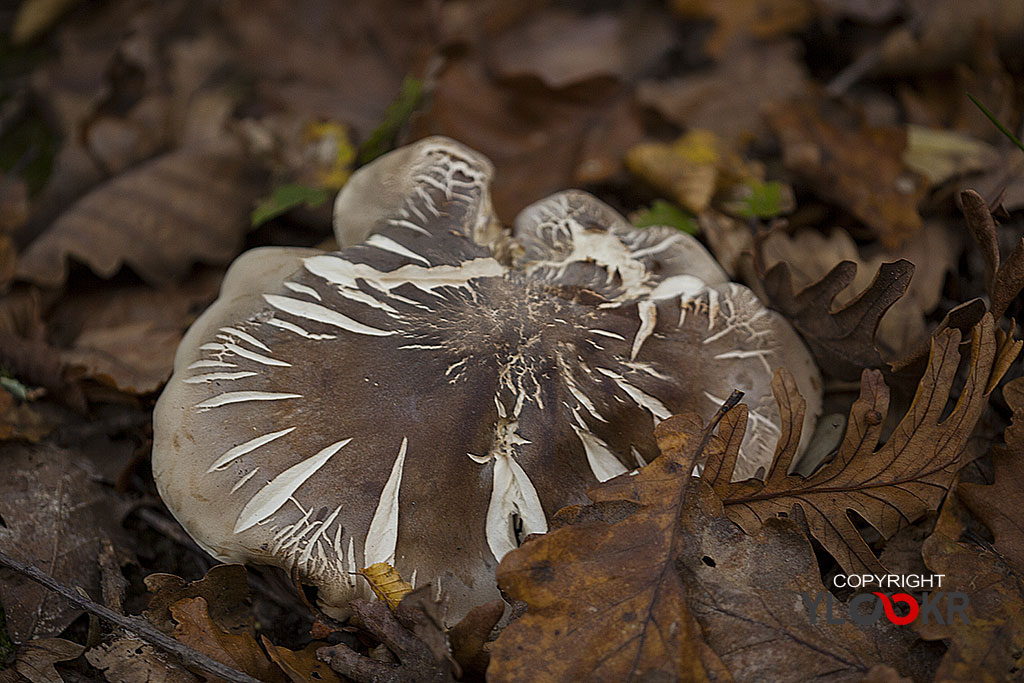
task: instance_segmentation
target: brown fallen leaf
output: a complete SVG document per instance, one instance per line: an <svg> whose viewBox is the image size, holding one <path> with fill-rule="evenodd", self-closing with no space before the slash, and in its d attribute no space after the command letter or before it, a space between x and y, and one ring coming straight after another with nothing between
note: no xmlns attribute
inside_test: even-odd
<svg viewBox="0 0 1024 683"><path fill-rule="evenodd" d="M172 369L175 350L186 329L216 296L223 274L222 268L192 269L186 281L161 290L130 284L79 287L61 297L49 312L48 321L55 337L64 347L60 352L60 361L73 375L90 378L129 393L144 395L158 390L169 376Z"/></svg>
<svg viewBox="0 0 1024 683"><path fill-rule="evenodd" d="M975 188L994 207L998 205L1008 212L1019 211L1024 205L1024 160L1019 149L1011 144L1008 144L999 162L991 166L988 172L979 177L970 179L969 186L965 180L964 189Z"/></svg>
<svg viewBox="0 0 1024 683"><path fill-rule="evenodd" d="M530 15L526 20L499 35L488 50L488 62L500 78L537 77L548 87L557 89L585 82L592 79L616 79L625 75L627 58L622 40L623 22L621 15L609 13L598 13L582 15L564 9L553 7Z"/></svg>
<svg viewBox="0 0 1024 683"><path fill-rule="evenodd" d="M792 275L793 289L799 291L819 280L842 261L853 261L857 267L850 284L836 294L831 307L843 307L870 287L875 273L887 261L905 259L914 265L913 276L902 295L883 313L873 339L884 359L900 358L927 339L929 332L927 318L939 304L948 273L956 269L961 248L959 239L939 221L927 221L922 229L897 250L859 249L853 239L842 229L834 228L826 236L816 230L803 230L791 236L782 231L774 231L759 243L763 264L769 269L779 262L786 262Z"/></svg>
<svg viewBox="0 0 1024 683"><path fill-rule="evenodd" d="M41 234L76 201L104 180L161 152L188 143L192 110L181 103L199 104L206 99L196 91L209 84L211 74L227 73L218 63L208 60L202 82L179 79L178 56L182 43L190 47L191 36L197 32L209 36L213 31L203 12L196 12L190 2L174 0L153 4L124 0L91 5L57 27L53 41L56 54L37 65L30 78L32 93L55 126L59 144L53 168L42 191L34 198L31 222L18 234L21 245ZM201 61L207 52L195 48L192 61Z"/></svg>
<svg viewBox="0 0 1024 683"><path fill-rule="evenodd" d="M241 158L180 150L163 155L107 182L80 199L43 234L29 245L18 263L18 277L48 287L60 285L67 276L66 258L74 258L87 264L98 275L110 278L124 265L130 266L140 277L157 287L166 286L182 278L194 263L225 264L236 255L249 228L248 212L257 193Z"/></svg>
<svg viewBox="0 0 1024 683"><path fill-rule="evenodd" d="M714 58L719 58L741 41L753 37L763 40L798 31L808 24L814 16L814 4L808 0L673 0L672 8L680 17L691 19L712 19L717 26L705 45L706 52Z"/></svg>
<svg viewBox="0 0 1024 683"><path fill-rule="evenodd" d="M126 635L119 635L86 651L85 656L87 661L102 672L107 681L111 683L197 683L201 680L178 663L170 656L145 641Z"/></svg>
<svg viewBox="0 0 1024 683"><path fill-rule="evenodd" d="M542 87L494 83L479 62L466 58L449 64L439 78L429 106L412 121L412 137L418 138L437 133L453 137L484 154L493 161L503 181L495 185L493 199L497 213L509 219L528 204L564 187L574 185L576 175L598 180L601 174L614 172L607 159L622 159L627 148L642 139L642 130L633 119L631 110L620 105L628 92L614 82L580 92L557 93ZM595 135L614 142L621 147L613 151L596 143Z"/></svg>
<svg viewBox="0 0 1024 683"><path fill-rule="evenodd" d="M986 286L991 303L991 310L995 318L1001 317L1024 287L1024 239L1018 242L1005 261L1001 261L995 220L990 209L980 194L968 188L960 193L964 217L977 245L981 251L985 264Z"/></svg>
<svg viewBox="0 0 1024 683"><path fill-rule="evenodd" d="M490 157L502 182L495 184L493 199L498 214L509 219L528 204L563 188L607 181L622 171L625 152L644 137L640 108L634 104L633 84L648 73L676 42L665 11L653 5L637 5L616 14L611 22L600 14L554 9L541 11L533 19L520 17L495 35L485 28L509 13L517 10L497 3L480 19L483 35L463 48L456 58L449 60L435 82L428 105L412 119L410 135L414 139L433 134L448 135ZM527 65L516 64L517 36L527 40L533 31L550 35L550 27L539 27L545 16L554 17L564 36ZM580 59L579 50L572 47L589 36L588 54L597 51L605 56L599 61ZM499 71L502 64L509 68L507 73Z"/></svg>
<svg viewBox="0 0 1024 683"><path fill-rule="evenodd" d="M931 622L917 627L923 638L947 640L949 649L942 661L936 680L961 681L1000 681L1018 677L1024 666L1020 645L1024 640L1024 615L1019 608L1024 595L1024 499L1020 483L1024 478L1024 379L1018 378L1003 386L1003 395L1013 413L1013 422L1005 431L1006 448L996 447L992 453L994 480L992 485L962 483L947 501L933 532L923 545L924 560L931 570L946 575L944 581L949 590L966 592L968 601L965 611L971 623L956 619L944 624ZM994 536L994 543L961 541L967 525L966 511L960 501L990 529Z"/></svg>
<svg viewBox="0 0 1024 683"><path fill-rule="evenodd" d="M204 578L198 581L188 582L173 574L157 573L148 575L145 579L146 586L151 594L148 607L143 615L160 630L171 635L175 629L175 622L170 607L183 599L201 597L206 601L206 612L217 628L232 634L243 633L252 629L251 601L245 567L239 564L221 564L211 568Z"/></svg>
<svg viewBox="0 0 1024 683"><path fill-rule="evenodd" d="M750 533L775 516L799 514L811 535L821 543L847 573L884 572L884 568L847 513L852 509L885 540L929 511L937 509L962 465L961 455L969 437L988 401L988 396L1009 366L1005 360L1016 356L1023 342L1005 338L997 340L991 316L987 314L973 330L966 378L953 411L941 420L959 365L959 330L945 330L934 336L928 366L907 413L881 448L877 445L888 408L889 393L878 370L864 370L861 382L861 395L851 408L847 431L834 459L807 478L788 474L800 439L804 404L787 369L778 370L772 384L783 423L774 462L765 481L730 482L737 450L725 450L711 455L703 475L723 501L729 517Z"/></svg>
<svg viewBox="0 0 1024 683"><path fill-rule="evenodd" d="M451 646L451 653L463 671L463 680L484 680L486 670L490 660L490 646L488 641L492 631L501 619L505 609L505 601L498 599L473 608L464 618L451 628L448 634Z"/></svg>
<svg viewBox="0 0 1024 683"><path fill-rule="evenodd" d="M76 454L48 444L33 446L8 441L0 446L0 515L0 547L14 558L33 566L67 585L78 586L96 598L100 597L100 574L98 559L104 536L116 542L122 541L121 517L126 510L124 502L93 481L89 473L75 462ZM52 592L15 574L0 574L0 586L11 636L18 642L58 634L80 615L80 610Z"/></svg>
<svg viewBox="0 0 1024 683"><path fill-rule="evenodd" d="M740 144L758 136L766 129L761 111L772 103L781 103L806 93L808 79L806 70L798 55L798 45L790 41L763 43L750 43L729 51L719 61L705 69L672 79L642 81L637 88L637 101L657 112L666 120L684 129L699 128L713 131L731 144Z"/></svg>
<svg viewBox="0 0 1024 683"><path fill-rule="evenodd" d="M219 13L237 48L241 71L255 83L256 99L264 110L290 112L306 122L320 119L340 121L351 127L359 138L363 138L379 124L387 107L399 92L405 75L422 76L435 47L438 14L428 5L397 0L349 2L342 11L330 0L233 0L218 5Z"/></svg>
<svg viewBox="0 0 1024 683"><path fill-rule="evenodd" d="M1014 568L1024 571L1024 492L1020 484L1024 475L1024 437L1021 433L1024 428L1024 378L1018 378L1004 386L1003 394L1014 413L1013 424L1005 430L1006 448L997 447L993 453L994 484L988 486L979 484L963 483L957 489L957 493L970 510L989 527L995 537L994 544L1003 559Z"/></svg>
<svg viewBox="0 0 1024 683"><path fill-rule="evenodd" d="M663 454L634 476L622 475L587 492L596 505L568 509L570 524L556 528L505 555L498 569L498 585L509 598L528 602L527 612L507 627L493 645L488 681L551 681L574 680L613 681L656 679L692 681L728 680L728 674L707 647L687 605L687 589L675 568L688 528L682 522L691 506L689 477L711 434L693 414L670 418L655 430Z"/></svg>
<svg viewBox="0 0 1024 683"><path fill-rule="evenodd" d="M988 545L960 540L968 526L968 513L956 494L948 497L933 531L921 547L924 561L932 572L944 574L943 588L967 594L965 611L969 624L956 615L951 623L940 624L933 620L915 627L923 639L947 641L948 649L936 674L935 681L987 683L1019 679L1024 663L1020 643L1024 641L1024 613L1020 608L1024 592L1024 567L1002 556L1002 551L1010 548L1002 544ZM947 614L947 595L936 602L940 614ZM1008 512L1019 517L1020 507ZM1020 487L1004 480L1014 490ZM1019 452L1011 457L1020 461ZM1019 475L1020 466L1013 466ZM997 485L1005 489L997 478Z"/></svg>
<svg viewBox="0 0 1024 683"><path fill-rule="evenodd" d="M34 409L30 403L17 401L10 393L4 390L0 390L0 441L13 439L17 439L37 443L43 439L54 429L54 425Z"/></svg>
<svg viewBox="0 0 1024 683"><path fill-rule="evenodd" d="M882 661L898 667L904 676L920 675L919 660L908 656L907 648L894 638L886 638L885 626L879 623L869 628L858 628L850 618L847 605L833 599L830 620L821 601L833 598L822 583L816 559L807 539L794 521L771 517L754 535L747 535L730 521L719 500L705 482L696 482L684 524L689 532L680 546L677 565L682 581L690 588L689 605L707 640L737 683L769 681L793 683L812 680L862 681Z"/></svg>
<svg viewBox="0 0 1024 683"><path fill-rule="evenodd" d="M0 331L0 364L13 376L25 385L41 387L53 398L83 413L86 406L83 391L73 374L68 372L61 359L59 350L54 348L43 339L27 339L15 332Z"/></svg>
<svg viewBox="0 0 1024 683"><path fill-rule="evenodd" d="M512 597L527 601L527 612L507 627L495 644L488 681L549 680L666 680L806 681L818 676L857 682L894 649L852 624L842 603L833 604L832 620L824 620L822 607L813 622L802 591L812 603L826 592L809 542L794 522L772 517L754 535L747 535L729 519L710 485L691 477L693 457L738 449L747 420L746 406L739 405L725 414L712 436L695 414L674 416L656 428L661 455L636 474L625 474L588 492L595 504L566 508L552 521L555 529L510 553L499 567L499 580ZM665 655L649 657L650 641L681 640L690 627L690 638L702 638L700 653L707 671L677 642ZM680 623L692 615L700 629ZM901 666L910 673L917 663L908 661ZM644 605L637 605L636 595L645 595Z"/></svg>
<svg viewBox="0 0 1024 683"><path fill-rule="evenodd" d="M626 155L627 169L694 214L700 214L706 210L716 192L723 192L739 184L763 181L764 171L759 164L743 160L729 145L709 130L693 129L672 143L645 142L632 147Z"/></svg>
<svg viewBox="0 0 1024 683"><path fill-rule="evenodd" d="M13 44L22 45L29 43L49 28L65 13L80 1L78 0L23 0L11 30L10 38Z"/></svg>
<svg viewBox="0 0 1024 683"><path fill-rule="evenodd" d="M38 638L19 644L16 650L16 658L13 668L16 672L32 683L64 683L65 679L55 670L54 663L77 659L85 650L83 646L61 638Z"/></svg>
<svg viewBox="0 0 1024 683"><path fill-rule="evenodd" d="M906 147L906 130L894 127L875 127L865 124L857 112L850 112L818 95L770 108L767 121L782 143L784 164L819 196L844 207L876 234L886 247L896 248L920 229L923 222L916 206L926 193L926 182L904 166L901 155Z"/></svg>
<svg viewBox="0 0 1024 683"><path fill-rule="evenodd" d="M873 72L882 75L896 75L945 70L968 58L973 48L978 32L985 29L992 31L994 40L1001 53L1010 56L1019 55L1021 33L1024 29L1024 6L1014 0L981 0L967 4L953 0L940 0L926 3L910 3L910 8L914 10L912 18L892 31L883 43L881 53Z"/></svg>
<svg viewBox="0 0 1024 683"><path fill-rule="evenodd" d="M833 310L833 299L854 280L858 265L852 261L842 261L816 282L795 293L791 274L787 262L780 261L765 273L763 263L758 260L759 251L755 249L755 267L771 307L781 312L800 333L825 373L846 380L855 379L864 369L882 367L884 362L875 344L876 331L884 314L906 292L915 268L913 264L905 259L880 265L870 285L844 306Z"/></svg>
<svg viewBox="0 0 1024 683"><path fill-rule="evenodd" d="M230 633L223 630L213 621L209 613L206 599L202 597L182 599L170 605L169 610L176 623L173 636L180 642L214 659L267 683L284 683L288 679L278 666L271 661L250 632Z"/></svg>
<svg viewBox="0 0 1024 683"><path fill-rule="evenodd" d="M329 665L317 658L317 651L329 644L322 641L314 641L301 650L293 650L275 645L262 635L261 641L271 660L280 667L293 683L341 683L341 680Z"/></svg>

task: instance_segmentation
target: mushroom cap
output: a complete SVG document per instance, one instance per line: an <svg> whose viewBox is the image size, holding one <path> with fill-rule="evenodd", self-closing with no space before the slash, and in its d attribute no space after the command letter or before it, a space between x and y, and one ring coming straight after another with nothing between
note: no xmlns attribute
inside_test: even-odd
<svg viewBox="0 0 1024 683"><path fill-rule="evenodd" d="M737 478L746 478L771 461L780 425L769 386L775 367L787 365L808 401L807 423L820 412L820 378L810 355L787 322L727 276L693 237L669 228L634 229L612 209L582 191L558 193L522 211L511 234L498 230L487 191L493 169L486 159L449 139L430 138L380 158L355 174L336 202L339 243L361 240L336 252L268 247L244 253L228 270L219 299L195 322L178 349L173 375L157 404L154 419L153 475L169 509L201 546L220 560L296 567L304 580L319 587L320 603L337 615L351 598L368 593L358 569L387 561L412 583L438 582L450 592L452 619L496 596L495 565L526 534L546 531L549 517L564 505L585 502L585 489L655 458L654 424L684 409L711 414L733 389L744 390L752 419L737 462Z"/></svg>

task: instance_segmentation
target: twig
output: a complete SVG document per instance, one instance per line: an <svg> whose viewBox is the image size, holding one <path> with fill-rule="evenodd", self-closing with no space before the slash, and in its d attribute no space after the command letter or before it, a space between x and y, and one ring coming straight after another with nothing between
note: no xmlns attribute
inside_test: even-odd
<svg viewBox="0 0 1024 683"><path fill-rule="evenodd" d="M742 400L745 392L734 389L726 400L721 404L709 423L705 428L700 445L697 451L698 456L704 451L715 429L723 417Z"/></svg>
<svg viewBox="0 0 1024 683"><path fill-rule="evenodd" d="M0 564L9 568L44 586L82 609L107 621L113 623L162 649L175 654L186 664L218 677L231 683L260 683L257 679L215 660L200 652L187 646L162 632L143 620L136 617L123 616L106 607L84 597L36 568L23 564L0 551Z"/></svg>

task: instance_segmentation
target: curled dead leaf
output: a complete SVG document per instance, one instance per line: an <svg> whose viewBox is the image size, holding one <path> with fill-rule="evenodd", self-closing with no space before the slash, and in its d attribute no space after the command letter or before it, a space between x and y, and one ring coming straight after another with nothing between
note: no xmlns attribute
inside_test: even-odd
<svg viewBox="0 0 1024 683"><path fill-rule="evenodd" d="M785 261L792 275L794 290L800 291L821 279L841 261L853 261L857 266L850 283L836 294L831 306L838 308L848 304L864 291L870 291L872 280L883 263L903 258L914 265L913 275L902 294L880 317L874 340L883 358L902 358L922 343L927 343L929 332L927 317L939 305L948 273L956 271L961 246L957 237L940 222L927 220L922 229L897 250L860 249L848 232L838 228L831 229L827 235L815 230L803 230L791 235L779 230L772 232L757 242L764 268L770 269L777 263ZM824 317L828 312L818 309L807 309L800 318L805 333L809 333L811 316ZM849 379L855 379L856 373L851 370ZM781 295L778 291L772 291L772 297ZM823 363L824 367L831 369L831 363ZM878 363L861 367L879 367Z"/></svg>
<svg viewBox="0 0 1024 683"><path fill-rule="evenodd" d="M63 683L65 679L55 669L54 664L75 659L83 653L85 647L61 638L38 638L18 645L13 670L32 683Z"/></svg>
<svg viewBox="0 0 1024 683"><path fill-rule="evenodd" d="M107 681L111 683L197 683L200 679L176 662L174 658L142 640L128 635L120 635L87 651L85 655L88 662L102 672Z"/></svg>
<svg viewBox="0 0 1024 683"><path fill-rule="evenodd" d="M883 263L869 286L848 303L834 310L832 302L853 280L858 266L852 261L842 261L816 282L795 293L789 266L784 262L775 263L765 274L762 267L757 268L771 307L784 314L802 336L824 372L843 379L853 380L866 368L882 367L884 362L875 344L875 335L882 317L903 295L909 285L916 266L904 259L891 263Z"/></svg>
<svg viewBox="0 0 1024 683"><path fill-rule="evenodd" d="M713 450L703 475L724 502L728 516L750 533L771 518L791 515L799 507L810 534L824 546L847 573L884 572L884 568L847 513L852 509L885 539L931 510L937 509L962 465L961 454L972 431L987 403L989 394L1008 366L1003 360L1017 356L1023 342L997 337L991 316L987 314L973 330L966 378L954 408L944 416L960 361L958 330L945 330L935 335L927 368L908 411L883 446L877 446L889 405L889 392L878 370L863 371L860 396L851 408L847 432L833 460L806 479L789 473L799 440L805 405L788 370L777 370L773 386L783 424L772 468L764 481L729 482L738 449Z"/></svg>

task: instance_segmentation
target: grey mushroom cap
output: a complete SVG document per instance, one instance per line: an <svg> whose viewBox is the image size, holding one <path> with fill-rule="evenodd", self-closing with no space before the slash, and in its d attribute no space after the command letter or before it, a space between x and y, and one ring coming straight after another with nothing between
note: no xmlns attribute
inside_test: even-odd
<svg viewBox="0 0 1024 683"><path fill-rule="evenodd" d="M355 174L335 205L340 252L267 247L243 254L230 268L217 301L194 323L177 352L174 374L158 402L154 418L153 474L167 506L198 543L218 559L298 568L328 611L342 612L349 599L369 593L357 570L384 560L414 583L437 582L451 594L451 620L498 595L493 574L498 561L526 534L546 531L549 517L564 505L584 502L586 488L644 464L658 454L652 427L673 413L688 410L710 415L735 387L744 391L752 415L737 465L737 479L750 476L770 462L780 427L769 384L775 367L786 365L808 401L806 435L820 409L820 379L809 353L787 323L726 275L694 238L667 228L635 230L609 207L583 192L559 193L524 210L511 233L500 230L488 198L492 167L486 159L450 139L430 138L382 157Z"/></svg>

